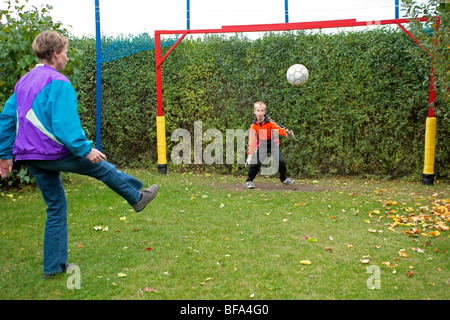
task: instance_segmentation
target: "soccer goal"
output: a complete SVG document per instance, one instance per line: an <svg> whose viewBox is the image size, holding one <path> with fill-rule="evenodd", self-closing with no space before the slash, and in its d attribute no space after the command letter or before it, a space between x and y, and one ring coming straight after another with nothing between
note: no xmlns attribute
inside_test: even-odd
<svg viewBox="0 0 450 320"><path fill-rule="evenodd" d="M349 27L357 27L396 24L412 38L418 44L417 40L413 36L402 24L411 22L407 19L397 19L362 21L358 21L354 19L336 20L290 23L270 24L242 25L224 26L219 29L177 30L159 30L155 31L155 55L157 102L157 115L156 119L157 137L158 171L163 174L167 174L167 161L166 140L165 121L163 107L162 76L162 64L171 53L177 46L187 35L204 34L216 34L257 32L288 31L310 29L342 28ZM425 161L423 175L423 184L433 184L434 178L434 171L436 123L436 119L434 114L435 94L432 75L430 82L429 115L426 122L425 145ZM181 35L177 41L173 44L164 56L162 56L161 49L161 37L166 35ZM421 18L420 21L426 21L426 18Z"/></svg>

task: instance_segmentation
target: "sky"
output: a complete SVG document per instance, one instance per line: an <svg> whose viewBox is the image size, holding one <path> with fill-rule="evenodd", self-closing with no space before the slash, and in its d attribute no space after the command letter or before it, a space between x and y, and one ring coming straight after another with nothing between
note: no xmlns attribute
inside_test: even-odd
<svg viewBox="0 0 450 320"><path fill-rule="evenodd" d="M139 34L145 32L153 34L155 30L187 30L187 0L100 0L100 23L102 35L115 36L120 35ZM285 23L285 0L190 0L190 29L213 29L231 25L278 23ZM289 8L289 22L299 22L346 19L356 19L360 21L368 21L390 19L395 18L395 0L288 0ZM96 28L95 21L95 0L29 0L29 5L33 5L39 8L45 3L53 6L51 13L53 20L62 22L64 27L76 36L90 36L95 37ZM400 18L404 13L400 11Z"/></svg>

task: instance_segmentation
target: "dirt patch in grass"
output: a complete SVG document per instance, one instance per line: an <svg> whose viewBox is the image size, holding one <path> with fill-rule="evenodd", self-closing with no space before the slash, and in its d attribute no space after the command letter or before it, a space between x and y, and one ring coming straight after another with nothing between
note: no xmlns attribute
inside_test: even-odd
<svg viewBox="0 0 450 320"><path fill-rule="evenodd" d="M244 187L244 183L218 184L214 183L212 187L220 189L230 190L235 191L243 191L247 192L252 191L260 191L283 190L288 191L307 192L332 190L332 187L318 185L309 183L297 182L290 186L282 184L281 182L255 182L255 189L247 189Z"/></svg>

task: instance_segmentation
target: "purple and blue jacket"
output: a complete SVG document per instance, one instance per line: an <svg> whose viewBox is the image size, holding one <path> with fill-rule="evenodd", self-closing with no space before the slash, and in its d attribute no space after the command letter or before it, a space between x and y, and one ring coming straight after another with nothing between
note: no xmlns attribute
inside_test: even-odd
<svg viewBox="0 0 450 320"><path fill-rule="evenodd" d="M19 80L16 84L14 94L8 99L0 116L0 159L10 159L14 157L15 161L24 160L54 160L63 158L72 153L79 156L87 156L92 148L93 142L86 139L85 132L82 128L78 113L78 107L76 93L69 80L50 66L39 64Z"/></svg>

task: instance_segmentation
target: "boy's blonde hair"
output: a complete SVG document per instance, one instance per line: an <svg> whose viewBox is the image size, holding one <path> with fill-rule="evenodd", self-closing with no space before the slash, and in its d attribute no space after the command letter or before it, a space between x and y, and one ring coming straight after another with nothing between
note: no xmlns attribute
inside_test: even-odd
<svg viewBox="0 0 450 320"><path fill-rule="evenodd" d="M257 101L256 103L255 101L254 108L254 109L258 107L264 107L262 108L266 109L266 104L262 101Z"/></svg>
<svg viewBox="0 0 450 320"><path fill-rule="evenodd" d="M40 60L44 60L49 62L52 61L54 52L58 53L58 54L62 52L64 48L68 45L69 40L56 31L51 30L49 31L44 31L37 35L32 44L32 48L36 55Z"/></svg>

